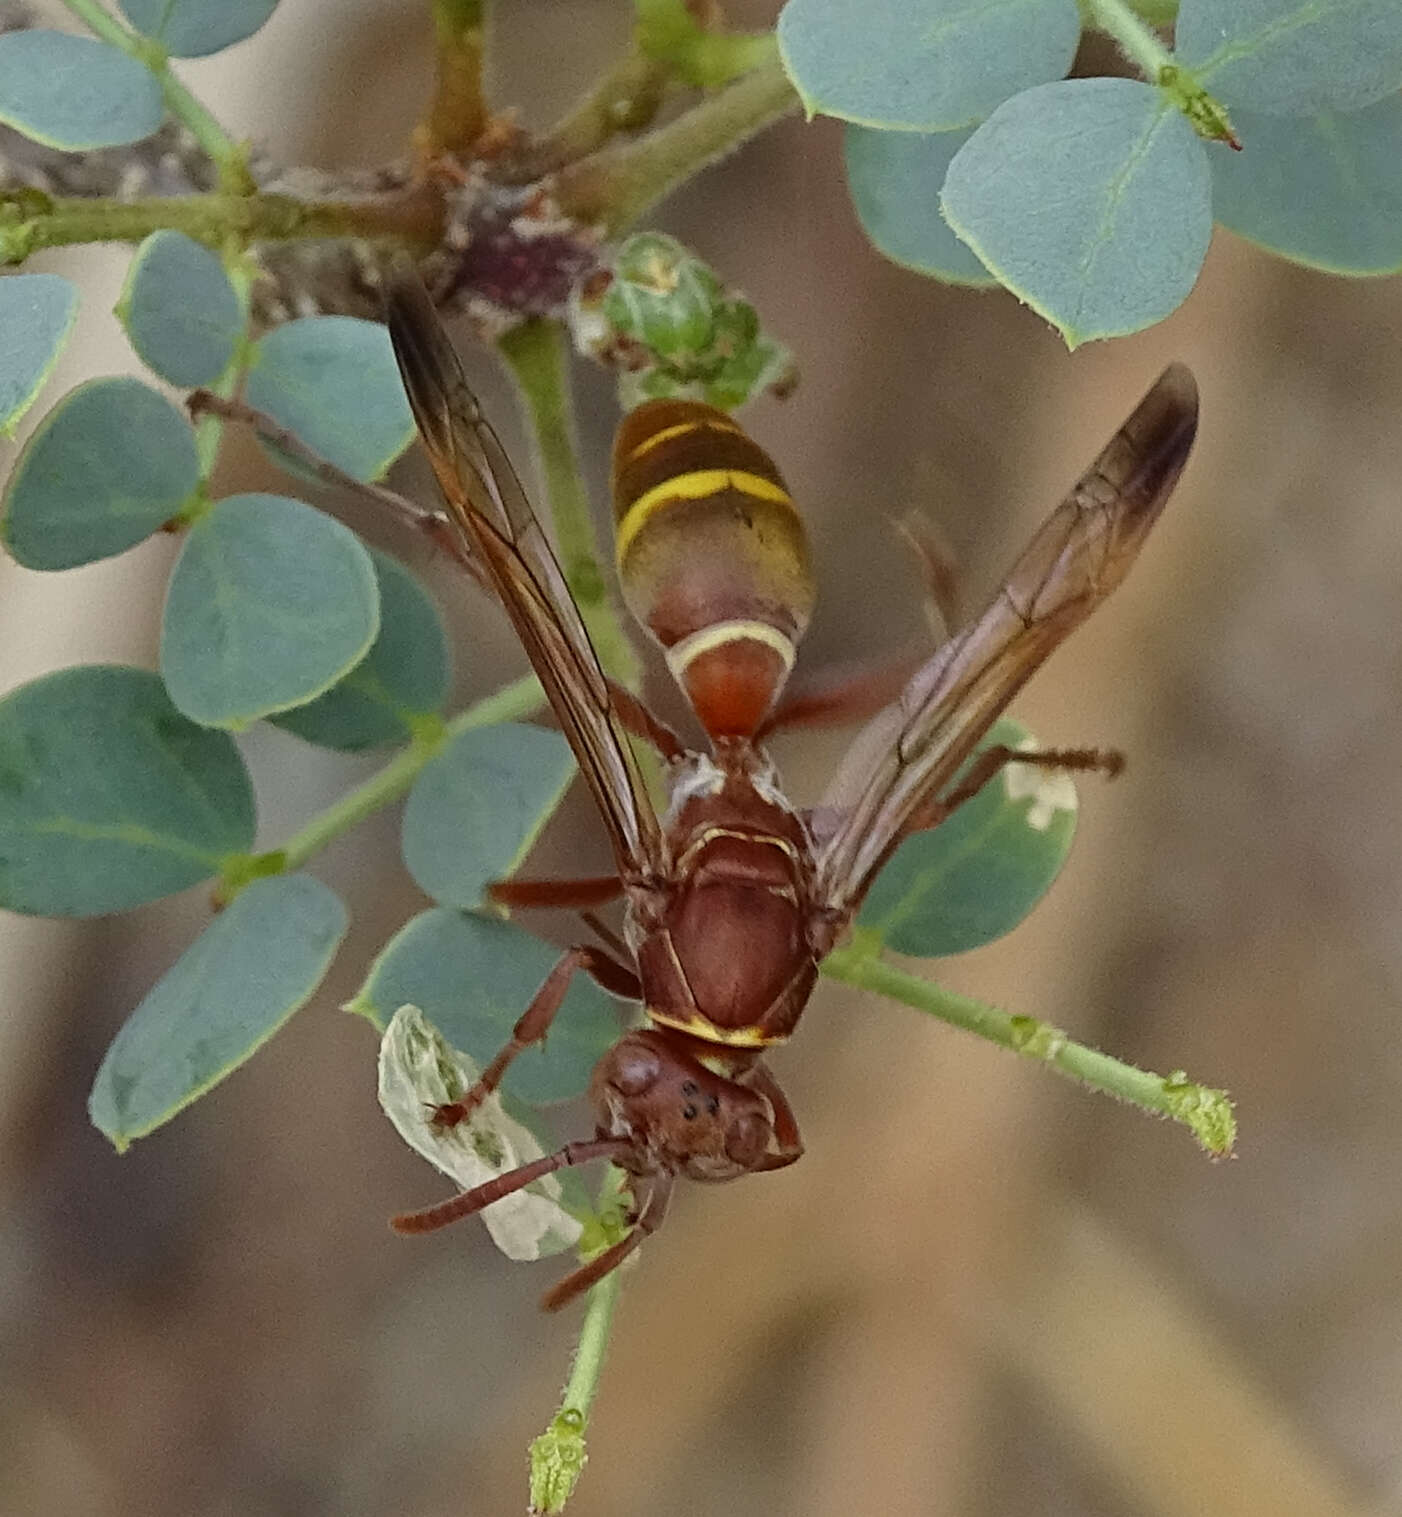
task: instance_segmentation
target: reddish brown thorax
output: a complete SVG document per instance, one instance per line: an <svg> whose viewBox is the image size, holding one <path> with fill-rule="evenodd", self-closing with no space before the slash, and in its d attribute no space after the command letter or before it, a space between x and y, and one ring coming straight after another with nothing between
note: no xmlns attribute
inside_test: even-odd
<svg viewBox="0 0 1402 1517"><path fill-rule="evenodd" d="M615 439L612 473L620 580L631 612L656 636L703 726L712 737L753 736L786 682L814 600L804 527L780 472L766 453L726 413L694 401L649 401L625 417Z"/></svg>

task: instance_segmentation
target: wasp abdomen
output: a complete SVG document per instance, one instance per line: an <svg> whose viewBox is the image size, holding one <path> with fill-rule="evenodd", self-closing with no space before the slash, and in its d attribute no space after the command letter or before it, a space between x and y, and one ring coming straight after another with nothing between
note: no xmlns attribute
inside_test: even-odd
<svg viewBox="0 0 1402 1517"><path fill-rule="evenodd" d="M781 474L767 454L726 413L696 402L668 400L648 402L623 419L614 444L613 485L620 578L629 609L657 638L703 725L713 737L753 735L784 685L812 608L813 592L804 527Z"/></svg>

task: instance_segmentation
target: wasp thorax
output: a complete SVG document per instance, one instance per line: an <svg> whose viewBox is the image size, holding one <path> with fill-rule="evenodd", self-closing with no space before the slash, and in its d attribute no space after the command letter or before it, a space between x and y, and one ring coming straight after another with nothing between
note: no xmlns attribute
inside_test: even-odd
<svg viewBox="0 0 1402 1517"><path fill-rule="evenodd" d="M813 592L806 539L799 514L773 461L726 413L694 401L650 401L624 418L614 443L613 482L620 580L631 612L656 636L705 729L713 736L753 735L784 685L812 608Z"/></svg>

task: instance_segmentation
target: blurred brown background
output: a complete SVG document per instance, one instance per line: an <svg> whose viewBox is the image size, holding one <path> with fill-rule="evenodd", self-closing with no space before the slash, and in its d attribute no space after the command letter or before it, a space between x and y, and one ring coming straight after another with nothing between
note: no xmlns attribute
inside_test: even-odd
<svg viewBox="0 0 1402 1517"><path fill-rule="evenodd" d="M882 1514L1296 1517L1402 1513L1402 1215L1397 1188L1402 791L1402 284L1335 280L1278 263L1220 232L1187 307L1149 334L1067 355L1056 335L1006 295L955 293L884 263L864 241L845 196L836 124L787 122L678 196L657 217L744 288L803 363L798 394L747 413L809 511L823 595L805 659L910 648L924 633L914 573L883 515L918 503L947 530L979 595L1169 357L1187 359L1203 387L1202 437L1184 483L1129 585L1034 683L1015 709L1046 741L1121 745L1132 759L1122 781L1082 786L1082 832L1067 873L1034 917L1002 943L936 967L956 988L1053 1021L1125 1058L1231 1087L1240 1106L1240 1158L1214 1167L1185 1136L900 1007L823 987L778 1067L803 1123L809 1155L790 1172L716 1192L688 1191L626 1285L575 1514ZM205 920L202 893L106 922L0 921L0 1513L118 1517L509 1513L525 1507L524 1446L554 1411L574 1328L533 1305L559 1266L511 1266L475 1226L416 1242L391 1236L385 1215L443 1192L378 1113L368 1029L337 1011L387 932L422 904L398 864L388 816L325 854L317 870L349 900L358 928L324 990L250 1066L119 1161L85 1120L85 1094L102 1051L130 1008ZM397 152L426 89L427 7L407 0L287 0L263 33L224 58L181 70L228 124L290 162L371 163ZM168 541L59 578L0 566L0 679L5 689L73 661L152 661ZM548 121L626 40L623 0L502 0L498 98ZM247 742L271 843L368 768L259 732ZM135 366L109 316L128 254L105 249L43 261L83 282L81 331L45 403L87 374ZM428 574L456 620L464 700L522 667L499 619L389 526L371 530ZM796 794L813 797L844 735L786 739L777 753ZM593 370L577 377L596 483L613 417L609 383ZM555 865L601 847L580 804L546 842ZM510 441L520 435L485 359L474 367ZM229 487L261 478L254 449L229 447Z"/></svg>

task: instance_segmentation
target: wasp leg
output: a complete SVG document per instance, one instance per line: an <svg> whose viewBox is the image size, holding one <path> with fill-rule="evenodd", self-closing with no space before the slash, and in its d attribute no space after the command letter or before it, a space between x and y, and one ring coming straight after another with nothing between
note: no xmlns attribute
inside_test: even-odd
<svg viewBox="0 0 1402 1517"><path fill-rule="evenodd" d="M647 742L669 763L678 761L687 756L687 749L677 734L625 688L612 680L608 680L610 702L616 715L629 733Z"/></svg>
<svg viewBox="0 0 1402 1517"><path fill-rule="evenodd" d="M665 1217L675 1177L669 1173L662 1173L652 1178L633 1225L625 1236L605 1251L558 1282L542 1299L542 1308L547 1311L559 1310L623 1262L646 1238L660 1227Z"/></svg>
<svg viewBox="0 0 1402 1517"><path fill-rule="evenodd" d="M939 825L957 808L974 797L1010 763L1025 763L1038 767L1074 772L1098 772L1113 780L1125 767L1125 757L1119 750L1090 748L1073 749L1015 750L1000 744L989 747L980 753L959 785L944 797L930 800L915 815L906 829L907 834Z"/></svg>
<svg viewBox="0 0 1402 1517"><path fill-rule="evenodd" d="M487 1096L496 1090L513 1060L525 1049L544 1040L564 998L573 975L580 969L586 970L605 988L632 1000L640 998L641 988L632 970L612 960L600 950L592 947L575 947L565 953L552 969L515 1026L510 1040L483 1070L476 1083L457 1100L434 1107L432 1119L435 1126L445 1128L454 1127L466 1119Z"/></svg>
<svg viewBox="0 0 1402 1517"><path fill-rule="evenodd" d="M550 908L583 909L606 904L622 895L624 886L617 875L567 879L545 879L521 877L495 881L488 886L487 893L493 902L512 909L546 909Z"/></svg>
<svg viewBox="0 0 1402 1517"><path fill-rule="evenodd" d="M767 1099L773 1112L776 1149L766 1154L752 1169L752 1173L766 1172L785 1167L795 1162L803 1155L805 1148L792 1107L778 1082L766 1066L759 1064L752 1069L748 1084Z"/></svg>

